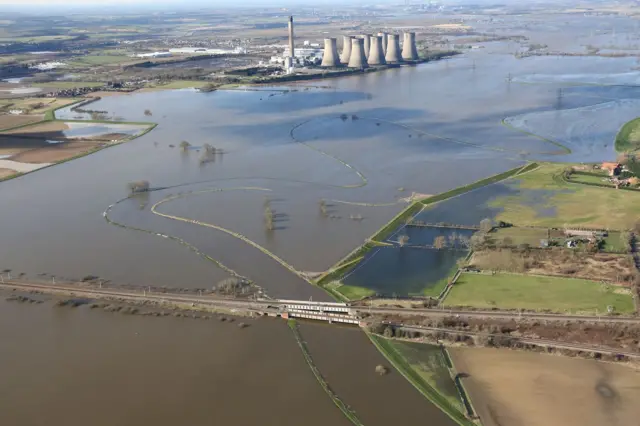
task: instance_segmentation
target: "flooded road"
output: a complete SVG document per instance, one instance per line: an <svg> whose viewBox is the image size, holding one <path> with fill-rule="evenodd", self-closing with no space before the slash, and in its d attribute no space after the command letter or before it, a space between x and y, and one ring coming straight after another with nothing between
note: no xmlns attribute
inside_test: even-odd
<svg viewBox="0 0 640 426"><path fill-rule="evenodd" d="M104 312L100 309L55 307L50 303L28 305L5 301L6 293L1 293L0 299L0 416L4 425L95 426L132 425L254 425L263 424L296 425L305 424L317 426L350 424L318 384L284 321L268 320L248 321L249 327L240 330L236 323L168 317L164 318L133 316Z"/></svg>

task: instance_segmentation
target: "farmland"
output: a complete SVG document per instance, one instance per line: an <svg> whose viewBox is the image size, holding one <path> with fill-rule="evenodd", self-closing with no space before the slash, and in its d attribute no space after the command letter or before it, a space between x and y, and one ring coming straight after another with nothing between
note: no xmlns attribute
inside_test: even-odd
<svg viewBox="0 0 640 426"><path fill-rule="evenodd" d="M550 310L555 312L584 313L594 314L595 312L606 313L608 306L613 306L615 312L622 313L631 313L635 311L633 300L629 291L621 287L604 284L588 280L500 273L494 274L462 274L444 302L448 306L468 306L478 308L492 308L538 310Z"/></svg>

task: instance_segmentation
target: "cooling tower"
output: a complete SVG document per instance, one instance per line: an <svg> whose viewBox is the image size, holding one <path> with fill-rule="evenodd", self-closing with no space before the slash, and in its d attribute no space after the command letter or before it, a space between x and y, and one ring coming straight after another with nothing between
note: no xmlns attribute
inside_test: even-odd
<svg viewBox="0 0 640 426"><path fill-rule="evenodd" d="M414 61L418 59L418 55L416 46L415 41L415 32L409 32L404 34L403 46L402 53L402 59L409 61Z"/></svg>
<svg viewBox="0 0 640 426"><path fill-rule="evenodd" d="M293 18L291 15L289 18L288 28L289 32L289 47L290 57L294 58L295 57L294 46L294 33Z"/></svg>
<svg viewBox="0 0 640 426"><path fill-rule="evenodd" d="M365 55L365 56L368 60L370 49L370 42L371 36L367 34L363 35L360 37L363 39L363 43Z"/></svg>
<svg viewBox="0 0 640 426"><path fill-rule="evenodd" d="M382 65L386 64L386 62L383 50L383 38L380 36L372 36L371 39L371 43L370 52L368 58L368 65Z"/></svg>
<svg viewBox="0 0 640 426"><path fill-rule="evenodd" d="M337 67L340 63L337 51L337 44L335 38L328 38L324 40L324 50L323 57L321 65L323 67Z"/></svg>
<svg viewBox="0 0 640 426"><path fill-rule="evenodd" d="M382 37L382 48L385 55L386 55L388 39L388 34L384 32L380 32L379 34L378 32L378 36Z"/></svg>
<svg viewBox="0 0 640 426"><path fill-rule="evenodd" d="M364 39L354 38L351 41L351 53L348 64L348 68L363 68L367 66L366 58L364 48Z"/></svg>
<svg viewBox="0 0 640 426"><path fill-rule="evenodd" d="M351 43L352 37L350 36L343 36L343 45L342 52L340 58L340 62L344 64L348 63L351 55L352 45L352 41Z"/></svg>
<svg viewBox="0 0 640 426"><path fill-rule="evenodd" d="M387 49L385 57L387 63L397 63L402 62L402 58L400 56L399 36L396 34L389 34L388 37Z"/></svg>

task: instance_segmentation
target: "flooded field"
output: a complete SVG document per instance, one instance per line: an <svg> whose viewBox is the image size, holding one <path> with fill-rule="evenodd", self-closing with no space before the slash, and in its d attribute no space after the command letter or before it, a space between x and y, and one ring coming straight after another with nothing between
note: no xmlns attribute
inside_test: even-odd
<svg viewBox="0 0 640 426"><path fill-rule="evenodd" d="M614 148L601 140L575 139L571 155L556 144L500 124L507 117L587 107L607 102L640 97L640 92L615 86L578 86L560 81L549 84L518 84L515 77L545 73L551 75L629 73L635 64L631 58L598 58L576 57L533 57L522 59L500 53L496 44L490 50L476 51L448 60L310 84L205 93L187 89L106 97L90 106L112 119L159 123L155 130L129 143L1 184L3 207L0 219L14 224L0 229L2 267L33 276L43 273L76 279L90 274L122 283L179 287L208 288L229 274L191 249L189 245L260 285L271 295L306 298L327 296L281 265L274 256L301 272L321 272L330 267L406 206L406 199L414 193L433 195L518 166L530 159L583 160L586 152L614 156ZM418 220L476 225L485 217L493 217L505 208L491 206L492 198L519 193L519 189L500 183L430 207L419 216ZM434 265L434 280L447 275L458 254L423 251L402 256L390 250L375 255L398 274L407 274L407 284L399 283L400 293L420 292L426 278L404 265L402 257ZM147 180L155 190L145 201L131 200L113 205L107 216L120 224L154 232L150 233L110 226L102 215L108 207L127 195L127 182ZM113 129L108 125L73 125L68 134L85 137ZM84 113L65 108L56 113L59 119L90 118ZM265 198L275 215L272 229L265 229ZM203 144L214 146L219 154L203 159ZM376 289L388 290L386 274L378 274ZM209 224L204 226L160 216L156 213ZM553 130L562 133L562 124L573 125L569 115ZM187 245L154 234L172 235L183 240ZM164 196L179 196L152 209ZM178 147L183 140L192 146L185 152ZM252 246L233 235L239 234L256 244ZM610 114L625 102L613 102ZM46 230L46 238L30 238ZM64 183L65 192L54 191ZM56 250L64 240L65 251Z"/></svg>
<svg viewBox="0 0 640 426"><path fill-rule="evenodd" d="M385 375L381 376L375 372L376 366L381 364L390 367L387 361L375 348L365 334L355 328L331 326L322 324L300 323L300 330L319 370L331 387L356 413L364 425L371 426L396 424L409 425L422 425L428 418L428 424L436 426L452 426L457 424L419 393L407 380L394 370Z"/></svg>
<svg viewBox="0 0 640 426"><path fill-rule="evenodd" d="M27 305L4 301L7 294L0 294L0 307L0 401L3 423L9 425L47 424L57 426L154 424L159 426L181 424L198 425L216 423L239 425L271 424L294 425L306 424L321 426L350 424L321 388L307 365L290 331L284 322L275 320L249 321L250 327L240 329L236 324L210 320L130 316L86 308L56 308L50 303Z"/></svg>
<svg viewBox="0 0 640 426"><path fill-rule="evenodd" d="M444 287L447 280L453 276L457 267L457 261L467 255L466 251L445 249L441 250L432 249L381 247L370 252L357 267L341 281L347 285L361 287L373 290L377 293L388 297L397 296L430 296L437 297Z"/></svg>
<svg viewBox="0 0 640 426"><path fill-rule="evenodd" d="M515 425L526 426L564 425L571 426L599 426L604 425L619 426L635 424L640 416L640 408L637 403L640 397L640 373L628 367L581 359L574 359L535 353L521 352L500 349L468 348L453 348L450 352L458 371L470 375L462 380L470 394L473 404L485 426Z"/></svg>

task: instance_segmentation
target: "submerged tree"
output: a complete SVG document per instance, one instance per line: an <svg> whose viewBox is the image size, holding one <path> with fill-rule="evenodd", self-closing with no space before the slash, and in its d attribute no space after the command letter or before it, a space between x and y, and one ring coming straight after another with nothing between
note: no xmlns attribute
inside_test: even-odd
<svg viewBox="0 0 640 426"><path fill-rule="evenodd" d="M404 247L409 241L409 236L405 234L399 236L397 241L400 246L400 247Z"/></svg>
<svg viewBox="0 0 640 426"><path fill-rule="evenodd" d="M441 249L446 248L447 244L446 239L444 236L437 236L434 240L433 246L437 249Z"/></svg>
<svg viewBox="0 0 640 426"><path fill-rule="evenodd" d="M127 186L132 195L133 194L136 193L149 191L150 185L148 181L144 180L141 181L129 182Z"/></svg>
<svg viewBox="0 0 640 426"><path fill-rule="evenodd" d="M189 142L183 140L179 145L180 147L183 151L187 151L188 149L191 145Z"/></svg>
<svg viewBox="0 0 640 426"><path fill-rule="evenodd" d="M265 227L267 231L272 231L275 229L274 222L274 213L270 206L271 205L265 205L264 216Z"/></svg>
<svg viewBox="0 0 640 426"><path fill-rule="evenodd" d="M145 108L144 115L147 116L151 116L153 115L151 111L152 110L146 109Z"/></svg>
<svg viewBox="0 0 640 426"><path fill-rule="evenodd" d="M322 198L319 202L319 206L321 214L323 217L327 217L328 216L328 212L326 204L326 201L323 199Z"/></svg>

